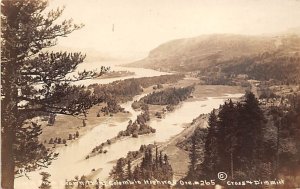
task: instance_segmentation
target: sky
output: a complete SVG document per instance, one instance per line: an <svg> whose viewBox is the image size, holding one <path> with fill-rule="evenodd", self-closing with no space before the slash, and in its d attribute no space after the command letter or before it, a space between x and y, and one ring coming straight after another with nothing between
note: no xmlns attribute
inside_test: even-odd
<svg viewBox="0 0 300 189"><path fill-rule="evenodd" d="M300 0L49 0L49 8L55 8L65 6L65 10L63 14L62 18L72 18L75 23L81 23L85 24L84 28L74 32L66 38L59 39L59 46L81 49L88 49L111 55L109 56L138 59L146 56L150 50L167 41L180 38L186 38L198 36L205 34L227 33L251 35L280 33L288 29L300 26Z"/></svg>

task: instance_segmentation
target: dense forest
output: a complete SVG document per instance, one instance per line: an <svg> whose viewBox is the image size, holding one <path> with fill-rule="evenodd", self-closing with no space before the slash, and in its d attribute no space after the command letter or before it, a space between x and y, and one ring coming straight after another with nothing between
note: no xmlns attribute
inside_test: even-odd
<svg viewBox="0 0 300 189"><path fill-rule="evenodd" d="M171 75L166 75L151 77L138 78L134 78L116 81L109 84L93 84L87 87L92 90L94 94L100 98L105 100L108 99L113 99L117 101L118 102L124 102L130 100L135 96L139 94L143 91L143 88L146 88L155 85L168 83L172 83L176 82L181 79L184 78L184 74L175 74Z"/></svg>
<svg viewBox="0 0 300 189"><path fill-rule="evenodd" d="M123 112L125 110L120 107L119 103L128 101L133 99L133 97L142 93L144 88L154 85L155 89L162 84L169 83L173 83L185 77L181 74L174 74L172 75L164 75L152 77L137 78L133 78L129 79L116 81L109 84L93 84L88 86L88 88L99 101L100 102L106 102L106 106L102 107L100 111L107 115L113 113ZM97 116L100 117L100 113L98 113Z"/></svg>
<svg viewBox="0 0 300 189"><path fill-rule="evenodd" d="M246 56L234 58L216 65L210 66L200 71L199 76L203 78L208 84L234 84L233 80L239 75L246 75L248 79L253 79L263 81L273 80L280 84L296 84L300 82L300 58L299 53L290 54L286 54L282 55L277 52L266 52L261 54L253 56Z"/></svg>
<svg viewBox="0 0 300 189"><path fill-rule="evenodd" d="M194 181L198 179L215 179L219 172L224 172L228 174L228 179L233 181L250 180L264 180L285 179L285 184L282 188L291 188L296 187L296 176L299 175L300 168L299 164L300 160L300 142L298 138L300 131L300 96L295 96L293 104L290 106L268 108L259 106L258 101L252 93L248 93L243 101L234 103L230 100L222 105L219 110L214 110L210 113L209 120L209 128L198 128L188 141L190 157L190 164L188 173L184 180Z"/></svg>
<svg viewBox="0 0 300 189"><path fill-rule="evenodd" d="M140 99L140 102L153 105L176 105L180 103L182 101L186 100L190 95L194 89L194 86L189 86L187 87L175 88L170 88L159 91L158 92L154 91L153 93L149 94L144 97Z"/></svg>
<svg viewBox="0 0 300 189"><path fill-rule="evenodd" d="M119 185L114 186L111 188L120 188L124 189L131 188L139 189L148 188L169 188L173 178L173 171L168 159L167 155L162 153L162 151L158 152L157 146L155 149L155 153L152 152L153 146L149 145L150 146L141 146L140 150L135 154L139 154L144 151L144 155L140 164L138 164L132 169L132 160L128 154L126 158L120 158L117 162L110 174L111 176Z"/></svg>
<svg viewBox="0 0 300 189"><path fill-rule="evenodd" d="M280 81L285 84L290 83L299 83L300 81L299 73L300 73L300 56L293 56L287 57L289 56L279 57L273 56L267 53L266 54L259 56L261 57L247 58L244 60L237 60L236 64L226 65L223 69L224 72L230 74L247 74L250 78L258 80L266 81L271 79L275 80Z"/></svg>

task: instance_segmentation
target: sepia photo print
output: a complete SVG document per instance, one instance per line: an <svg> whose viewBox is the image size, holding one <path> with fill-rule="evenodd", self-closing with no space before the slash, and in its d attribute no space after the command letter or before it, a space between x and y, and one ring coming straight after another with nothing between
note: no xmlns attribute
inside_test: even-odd
<svg viewBox="0 0 300 189"><path fill-rule="evenodd" d="M300 189L300 0L1 0L1 189L168 189Z"/></svg>

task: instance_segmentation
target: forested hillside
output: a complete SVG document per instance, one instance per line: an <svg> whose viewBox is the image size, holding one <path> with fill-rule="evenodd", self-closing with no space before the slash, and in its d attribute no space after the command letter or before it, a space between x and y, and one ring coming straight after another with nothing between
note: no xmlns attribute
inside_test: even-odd
<svg viewBox="0 0 300 189"><path fill-rule="evenodd" d="M283 83L287 84L292 83L300 83L300 38L296 36L290 36L281 39L280 44L275 51L269 51L265 50L257 55L236 57L224 62L212 65L199 71L199 77L208 77L208 79L217 79L218 77L223 80L231 80L235 78L240 74L245 74L250 79L254 79L263 81L274 80L279 82L277 83ZM215 78L210 78L212 74Z"/></svg>
<svg viewBox="0 0 300 189"><path fill-rule="evenodd" d="M132 63L128 66L145 67L160 70L197 73L201 79L201 77L208 81L213 81L213 84L227 84L239 74L246 74L249 78L259 80L265 80L274 79L286 83L294 83L300 81L299 75L300 71L300 39L299 35L292 35L294 34L275 36L248 36L238 35L220 34L218 35L206 35L198 37L186 39L179 39L165 43L154 49L150 52L148 57L140 61Z"/></svg>
<svg viewBox="0 0 300 189"><path fill-rule="evenodd" d="M133 66L166 70L185 71L191 71L198 70L209 65L217 63L231 59L231 58L239 56L256 54L265 50L271 50L276 48L274 43L275 39L270 37L250 36L223 34L217 35L205 35L193 38L181 39L176 40L165 43L152 50L147 58L131 64Z"/></svg>
<svg viewBox="0 0 300 189"><path fill-rule="evenodd" d="M198 128L187 142L190 155L190 165L188 175L183 179L192 181L199 179L215 179L218 172L224 172L228 174L228 179L233 181L246 180L265 180L284 179L285 181L283 188L292 188L299 184L299 179L298 177L300 169L299 165L300 149L300 143L297 137L300 133L300 100L299 96L295 96L290 106L273 106L269 108L259 105L258 101L252 93L247 93L244 101L235 103L230 100L222 105L218 111L214 110L210 113L209 120L209 128Z"/></svg>

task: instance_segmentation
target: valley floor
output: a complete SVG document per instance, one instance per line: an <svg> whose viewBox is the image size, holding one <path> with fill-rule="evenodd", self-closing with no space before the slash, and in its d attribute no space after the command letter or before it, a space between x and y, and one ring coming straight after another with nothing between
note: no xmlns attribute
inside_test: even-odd
<svg viewBox="0 0 300 189"><path fill-rule="evenodd" d="M45 141L46 147L56 147L61 146L62 148L64 144L49 144L49 139L59 137L67 140L67 145L74 140L68 140L69 134L75 134L77 130L80 137L108 119L112 119L115 121L110 126L116 126L120 123L130 119L131 113L126 111L111 115L105 115L101 114L100 117L96 117L99 110L106 104L100 104L92 107L87 115L86 126L83 127L82 120L71 116L60 115L56 117L55 125L51 126L47 126L47 122L42 122L43 133L40 137L40 141ZM202 115L195 119L195 121L189 120L194 124L187 123L181 126L186 128L180 133L167 142L160 145L160 148L169 156L172 167L174 171L174 179L177 180L183 177L187 173L189 161L188 153L175 145L189 136L196 127L207 127L207 115ZM191 96L187 101L200 101L204 100L208 97L219 97L225 94L244 93L244 89L242 87L232 86L201 85L200 85L198 81L193 78L186 78L176 83L164 84L162 89L170 87L184 87L195 84L195 89ZM166 106L154 105L150 105L149 107L151 119L160 119L155 117L155 112L162 110ZM152 86L144 89L143 94L147 94L155 91Z"/></svg>

